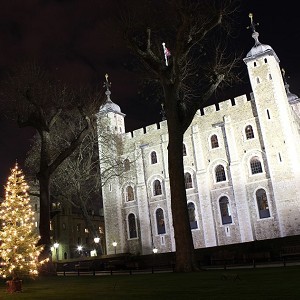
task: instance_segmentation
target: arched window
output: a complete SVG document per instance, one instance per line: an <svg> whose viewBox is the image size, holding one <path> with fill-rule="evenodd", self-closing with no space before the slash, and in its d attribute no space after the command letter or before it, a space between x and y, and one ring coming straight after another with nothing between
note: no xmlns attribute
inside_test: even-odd
<svg viewBox="0 0 300 300"><path fill-rule="evenodd" d="M216 182L219 182L226 181L226 176L224 167L222 165L218 165L215 169Z"/></svg>
<svg viewBox="0 0 300 300"><path fill-rule="evenodd" d="M188 189L193 188L192 178L190 173L186 172L184 175L185 181L185 188Z"/></svg>
<svg viewBox="0 0 300 300"><path fill-rule="evenodd" d="M123 163L124 167L125 172L126 171L130 170L130 163L129 159L125 159Z"/></svg>
<svg viewBox="0 0 300 300"><path fill-rule="evenodd" d="M256 198L259 215L260 219L265 218L271 217L270 216L270 214L266 192L264 189L258 189L256 193Z"/></svg>
<svg viewBox="0 0 300 300"><path fill-rule="evenodd" d="M68 256L66 252L64 252L64 259L67 259Z"/></svg>
<svg viewBox="0 0 300 300"><path fill-rule="evenodd" d="M156 164L157 162L157 155L155 151L152 151L151 154L151 164Z"/></svg>
<svg viewBox="0 0 300 300"><path fill-rule="evenodd" d="M133 187L131 186L127 186L126 191L127 197L127 201L133 201L134 199L134 194Z"/></svg>
<svg viewBox="0 0 300 300"><path fill-rule="evenodd" d="M225 196L224 196L220 198L219 203L221 216L222 222L223 225L232 223L232 219L229 207L229 201L227 197Z"/></svg>
<svg viewBox="0 0 300 300"><path fill-rule="evenodd" d="M217 135L212 135L211 138L211 147L212 149L220 147L219 146L218 139Z"/></svg>
<svg viewBox="0 0 300 300"><path fill-rule="evenodd" d="M155 180L153 184L153 194L154 196L161 195L162 193L161 182L159 180Z"/></svg>
<svg viewBox="0 0 300 300"><path fill-rule="evenodd" d="M263 172L262 167L260 160L256 157L253 157L250 161L251 173L254 174L262 173Z"/></svg>
<svg viewBox="0 0 300 300"><path fill-rule="evenodd" d="M183 144L183 156L186 156L187 155L186 148L185 144Z"/></svg>
<svg viewBox="0 0 300 300"><path fill-rule="evenodd" d="M156 210L156 216L157 232L159 234L165 234L166 232L165 226L164 215L163 210L160 208Z"/></svg>
<svg viewBox="0 0 300 300"><path fill-rule="evenodd" d="M254 138L254 134L253 129L251 125L247 125L249 126L246 126L245 131L246 139L252 139Z"/></svg>
<svg viewBox="0 0 300 300"><path fill-rule="evenodd" d="M197 229L198 227L196 217L195 211L195 207L194 203L190 202L189 202L187 206L188 207L188 211L190 226L191 229Z"/></svg>
<svg viewBox="0 0 300 300"><path fill-rule="evenodd" d="M131 212L128 216L128 224L129 234L129 238L137 238L137 234L136 221L135 215L132 213Z"/></svg>

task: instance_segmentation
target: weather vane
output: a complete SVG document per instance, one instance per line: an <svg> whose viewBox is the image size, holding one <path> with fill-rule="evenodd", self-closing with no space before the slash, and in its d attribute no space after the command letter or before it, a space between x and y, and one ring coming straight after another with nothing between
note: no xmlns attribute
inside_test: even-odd
<svg viewBox="0 0 300 300"><path fill-rule="evenodd" d="M109 76L106 72L105 77L105 81L103 87L106 87L107 91L109 91L109 89L111 86L111 82L108 81L108 76Z"/></svg>
<svg viewBox="0 0 300 300"><path fill-rule="evenodd" d="M253 14L252 13L248 13L250 14L248 15L250 19L251 23L250 26L247 27L247 29L250 29L251 28L253 32L257 32L255 31L257 25L258 27L259 23L256 23L256 25L253 21Z"/></svg>

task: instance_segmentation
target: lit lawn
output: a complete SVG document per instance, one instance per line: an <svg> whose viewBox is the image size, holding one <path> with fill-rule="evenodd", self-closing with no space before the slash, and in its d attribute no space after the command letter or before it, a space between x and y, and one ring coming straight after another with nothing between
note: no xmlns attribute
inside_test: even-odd
<svg viewBox="0 0 300 300"><path fill-rule="evenodd" d="M137 275L139 274L130 275L63 277L53 277L39 278L33 281L25 281L23 285L23 293L7 294L4 282L1 280L0 299L42 299L46 300L51 299L62 299L66 300L71 299L110 299L131 299L166 299L170 300L179 299L252 299L300 299L300 267L230 270L224 271L220 270L200 271L199 273L179 274L173 273ZM225 273L227 279L222 278ZM234 278L238 275L238 279Z"/></svg>

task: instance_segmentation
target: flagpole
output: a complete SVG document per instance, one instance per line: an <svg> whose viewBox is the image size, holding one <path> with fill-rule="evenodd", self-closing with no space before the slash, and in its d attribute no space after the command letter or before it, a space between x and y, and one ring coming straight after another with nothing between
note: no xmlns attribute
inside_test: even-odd
<svg viewBox="0 0 300 300"><path fill-rule="evenodd" d="M162 44L164 53L165 61L166 66L168 66L168 61L166 47L165 48L165 43L163 42Z"/></svg>

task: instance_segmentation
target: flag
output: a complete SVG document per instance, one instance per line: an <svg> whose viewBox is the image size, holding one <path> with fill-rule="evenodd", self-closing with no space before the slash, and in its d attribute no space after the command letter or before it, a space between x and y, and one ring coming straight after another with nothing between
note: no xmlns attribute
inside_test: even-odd
<svg viewBox="0 0 300 300"><path fill-rule="evenodd" d="M170 55L171 57L171 54L169 50L165 47L165 51L164 49L165 53L165 56L169 57Z"/></svg>

